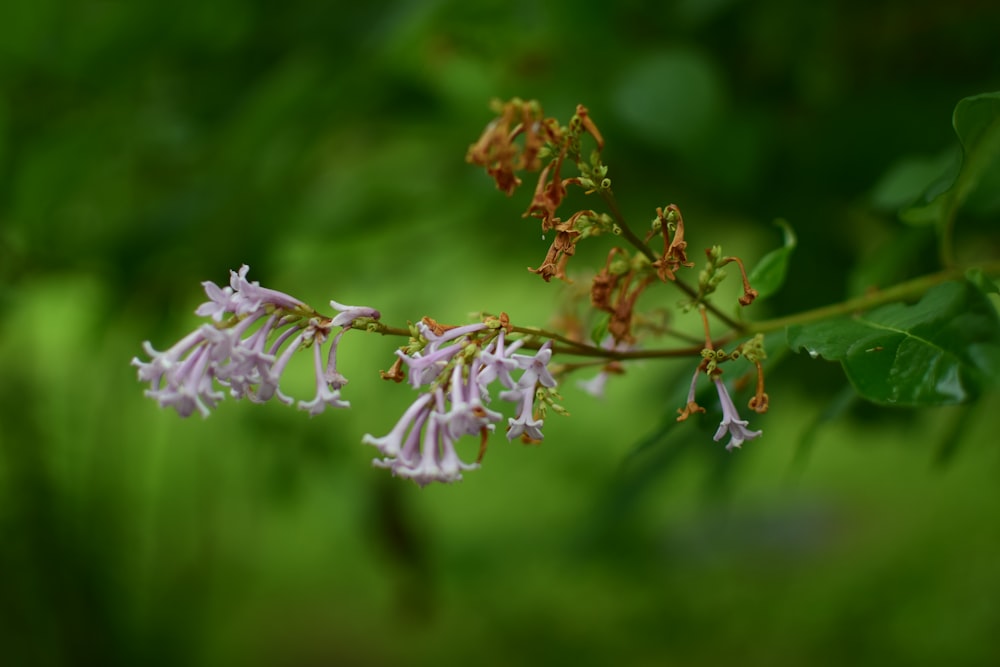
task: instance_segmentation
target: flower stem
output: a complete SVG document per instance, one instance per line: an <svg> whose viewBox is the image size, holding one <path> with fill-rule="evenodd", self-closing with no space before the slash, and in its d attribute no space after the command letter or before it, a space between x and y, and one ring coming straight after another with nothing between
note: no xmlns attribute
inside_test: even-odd
<svg viewBox="0 0 1000 667"><path fill-rule="evenodd" d="M865 310L888 303L918 296L922 294L935 285L951 280L959 279L964 276L966 268L949 268L933 274L926 275L838 303L760 322L750 322L743 326L742 334L769 333L792 325L809 323L837 316ZM984 273L991 274L1000 273L1000 261L994 261L980 267Z"/></svg>
<svg viewBox="0 0 1000 667"><path fill-rule="evenodd" d="M612 216L621 231L623 237L652 262L656 260L656 256L649 246L638 237L626 222L621 212L616 199L610 188L601 188L600 193ZM744 329L746 325L728 316L711 303L702 302L709 311L728 327L740 331ZM679 278L675 278L672 283L694 300L698 300L698 291Z"/></svg>

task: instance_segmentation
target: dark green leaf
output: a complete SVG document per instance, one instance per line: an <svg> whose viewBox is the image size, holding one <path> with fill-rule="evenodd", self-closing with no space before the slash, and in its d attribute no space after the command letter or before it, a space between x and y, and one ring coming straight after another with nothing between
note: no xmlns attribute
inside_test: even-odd
<svg viewBox="0 0 1000 667"><path fill-rule="evenodd" d="M1000 376L1000 321L993 306L980 290L966 282L949 282L934 287L915 305L891 304L859 316L838 318L807 325L790 326L787 331L788 343L793 350L806 350L811 356L840 361L850 381L861 396L876 403L914 406L962 403L975 397L983 384Z"/></svg>
<svg viewBox="0 0 1000 667"><path fill-rule="evenodd" d="M879 210L895 212L916 203L922 195L926 204L928 192L935 196L948 188L957 176L961 162L961 156L957 148L951 148L937 156L912 156L900 159L887 170L873 189L870 197L872 205Z"/></svg>
<svg viewBox="0 0 1000 667"><path fill-rule="evenodd" d="M783 247L771 251L764 256L749 274L749 281L753 288L757 290L759 298L764 298L777 292L784 283L787 273L787 268L791 255L797 244L797 240L793 230L787 221L780 219L774 223L782 228L784 235Z"/></svg>
<svg viewBox="0 0 1000 667"><path fill-rule="evenodd" d="M965 98L958 103L953 114L953 126L962 145L963 155L961 166L952 179L947 172L926 189L921 202L902 211L901 216L904 221L913 224L932 224L943 226L953 217L955 213L983 184L988 185L1000 181L1000 99L1000 91Z"/></svg>

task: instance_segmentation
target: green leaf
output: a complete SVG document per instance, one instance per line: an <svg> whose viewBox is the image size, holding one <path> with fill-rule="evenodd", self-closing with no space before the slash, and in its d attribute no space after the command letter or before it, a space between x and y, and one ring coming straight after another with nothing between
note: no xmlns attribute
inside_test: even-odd
<svg viewBox="0 0 1000 667"><path fill-rule="evenodd" d="M967 282L949 282L933 287L915 305L891 304L862 315L832 319L807 325L789 326L786 333L789 345L794 351L805 350L812 356L840 361L850 382L861 396L876 403L911 406L958 404L974 399L986 382L995 383L1000 374L1000 320L991 302L979 289Z"/></svg>
<svg viewBox="0 0 1000 667"><path fill-rule="evenodd" d="M965 278L985 294L1000 294L1000 287L980 269L976 268L966 271Z"/></svg>
<svg viewBox="0 0 1000 667"><path fill-rule="evenodd" d="M943 228L968 199L975 194L981 185L989 186L1000 181L1000 91L961 99L953 114L953 126L964 150L961 165L954 177L947 171L924 191L922 201L902 211L901 218L911 224L934 224Z"/></svg>
<svg viewBox="0 0 1000 667"><path fill-rule="evenodd" d="M607 315L600 318L595 324L590 333L590 339L596 346L600 346L607 335L610 321L610 315Z"/></svg>
<svg viewBox="0 0 1000 667"><path fill-rule="evenodd" d="M614 94L617 112L626 125L645 141L667 148L676 149L689 153L696 151L703 140L711 135L723 116L725 105L723 79L715 66L699 51L683 48L673 48L645 56L622 71L619 84Z"/></svg>
<svg viewBox="0 0 1000 667"><path fill-rule="evenodd" d="M758 293L758 298L764 298L777 292L784 283L787 273L787 268L791 255L797 244L797 240L793 230L787 221L779 219L774 223L782 228L784 236L783 247L771 251L762 258L749 274L749 281L751 285Z"/></svg>
<svg viewBox="0 0 1000 667"><path fill-rule="evenodd" d="M874 187L870 195L872 206L879 210L895 213L914 204L924 197L923 203L927 202L927 193L932 191L934 196L947 189L954 181L958 174L961 163L961 153L956 145L935 156L909 156L900 159L889 168Z"/></svg>

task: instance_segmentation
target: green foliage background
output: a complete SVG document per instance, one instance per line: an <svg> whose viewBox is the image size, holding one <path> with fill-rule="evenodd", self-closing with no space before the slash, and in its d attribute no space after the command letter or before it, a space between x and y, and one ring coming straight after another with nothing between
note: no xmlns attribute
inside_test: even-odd
<svg viewBox="0 0 1000 667"><path fill-rule="evenodd" d="M786 286L749 316L789 314L935 269L935 230L902 224L895 215L954 154L951 110L961 97L1000 88L999 11L989 1L757 2L678 0L674 2L236 2L117 3L40 0L0 5L0 662L11 665L618 664L990 664L1000 660L994 633L1000 622L1000 541L996 395L972 405L908 411L854 403L837 366L801 357L783 359L770 376L771 413L753 423L766 434L731 456L690 423L663 431L678 406L671 380L691 368L645 361L612 387L604 403L565 389L571 419L550 418L541 448L493 442L484 466L458 486L420 489L371 468L361 434L386 432L413 395L377 380L397 341L349 334L341 353L353 410L312 419L289 409L227 402L208 421L177 419L144 398L129 361L146 338L161 349L192 328L202 280L225 281L229 269L249 262L252 277L318 305L330 299L379 307L387 323L505 309L519 324L544 324L561 291L523 270L538 264L548 245L521 215L526 199L508 200L462 158L489 117L489 98L534 97L562 120L584 102L609 142L605 155L623 212L637 227L670 201L682 207L693 249L719 242L753 264L781 241L772 219L789 219L799 238ZM996 218L973 206L957 220L956 254L969 261L997 255Z"/></svg>

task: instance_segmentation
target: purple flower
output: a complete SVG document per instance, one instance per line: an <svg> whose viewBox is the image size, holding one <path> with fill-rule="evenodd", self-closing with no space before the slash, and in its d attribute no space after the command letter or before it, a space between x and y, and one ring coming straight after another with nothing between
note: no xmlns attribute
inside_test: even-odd
<svg viewBox="0 0 1000 667"><path fill-rule="evenodd" d="M502 386L511 389L516 385L510 374L519 368L517 359L512 358L512 354L523 345L523 340L518 340L505 348L505 330L501 328L496 337L482 353L479 358L484 367L477 376L479 384L484 388L495 380L499 380Z"/></svg>
<svg viewBox="0 0 1000 667"><path fill-rule="evenodd" d="M489 388L495 381L508 389L500 393L501 399L517 403L514 418L508 420L508 439L524 435L534 440L542 440L542 420L533 418L532 411L538 386L555 387L555 381L547 367L552 355L550 342L543 345L535 355L512 354L524 344L520 339L506 347L503 328L481 349L472 337L488 328L485 324L478 324L450 329L438 336L422 323L417 326L426 343L422 351L407 353L400 349L396 353L409 368L411 385L418 389L427 388L406 411L390 432L381 438L366 434L361 442L377 447L385 458L373 460L375 466L389 469L394 475L410 478L422 486L434 481L451 482L460 480L462 471L477 468L478 463L465 463L458 456L455 446L457 440L466 435L486 438L503 418L502 414L486 407L490 399ZM522 371L516 382L511 374Z"/></svg>
<svg viewBox="0 0 1000 667"><path fill-rule="evenodd" d="M237 315L247 314L256 311L265 305L291 312L303 308L309 309L304 303L283 292L261 287L258 281L250 282L245 279L250 266L243 264L238 272L230 271L231 277L230 286L234 293L231 298Z"/></svg>
<svg viewBox="0 0 1000 667"><path fill-rule="evenodd" d="M395 354L409 367L409 383L416 389L430 384L438 377L455 355L461 351L461 345L452 345L447 347L435 350L427 354L416 352L411 356L398 349Z"/></svg>
<svg viewBox="0 0 1000 667"><path fill-rule="evenodd" d="M323 412L327 407L338 408L350 408L350 403L340 399L340 388L346 384L347 380L336 371L335 354L339 341L346 329L342 329L332 340L326 369L322 363L321 341L314 341L313 345L314 357L314 369L316 380L316 396L310 401L298 401L298 408L309 412L311 416L315 416Z"/></svg>
<svg viewBox="0 0 1000 667"><path fill-rule="evenodd" d="M351 306L341 304L331 299L330 304L338 313L329 324L334 327L338 326L346 328L351 326L355 320L363 318L369 318L375 320L380 319L380 312L375 309L367 307Z"/></svg>
<svg viewBox="0 0 1000 667"><path fill-rule="evenodd" d="M446 330L440 335L435 334L425 322L421 321L417 326L421 334L428 342L428 349L433 350L439 349L442 344L448 342L455 341L469 334L478 332L487 328L487 325L483 323L477 323L455 327Z"/></svg>
<svg viewBox="0 0 1000 667"><path fill-rule="evenodd" d="M153 359L147 363L133 358L133 365L137 366L139 379L150 382L151 388L145 391L145 395L156 400L161 407L172 407L183 417L190 416L196 409L205 417L225 395L214 389L212 383L214 372L211 363L212 352L207 342L210 338L207 332L211 327L207 325L189 335L165 352L156 352L148 342L144 343L144 349Z"/></svg>
<svg viewBox="0 0 1000 667"><path fill-rule="evenodd" d="M439 386L433 394L424 394L409 408L391 432L383 438L377 438L367 435L362 439L364 443L374 445L387 454L387 458L373 460L373 466L390 469L393 475L410 479L422 487L432 482L451 483L462 479L461 471L479 468L479 463L465 463L459 458L454 445L455 438L446 426L445 398L443 391ZM420 443L418 452L415 444Z"/></svg>
<svg viewBox="0 0 1000 667"><path fill-rule="evenodd" d="M720 441L727 433L732 437L725 448L730 451L735 448L740 448L743 442L759 437L763 431L752 431L747 428L748 421L740 419L739 415L727 391L724 383L718 376L712 379L716 385L723 414L723 418L714 437L714 441Z"/></svg>
<svg viewBox="0 0 1000 667"><path fill-rule="evenodd" d="M483 404L478 382L475 376L474 367L469 367L469 379L463 382L461 365L456 364L453 371L451 381L451 409L439 419L447 429L450 436L456 438L466 435L478 435L484 427L489 431L494 431L494 424L502 419L502 414L488 409Z"/></svg>
<svg viewBox="0 0 1000 667"><path fill-rule="evenodd" d="M592 378L588 380L581 380L576 382L577 386L586 393L597 399L603 399L605 396L605 388L610 374L606 371L602 370Z"/></svg>
<svg viewBox="0 0 1000 667"><path fill-rule="evenodd" d="M534 356L514 355L519 367L523 369L523 373L514 387L500 393L500 398L518 404L514 417L508 419L507 439L510 440L523 435L533 440L543 440L541 429L544 420L533 418L532 412L537 386L555 387L556 383L547 367L552 355L551 348L551 340L542 345Z"/></svg>
<svg viewBox="0 0 1000 667"><path fill-rule="evenodd" d="M607 382L613 372L622 373L621 368L616 364L613 366L609 364L604 366L598 374L589 380L581 380L576 383L578 387L595 398L600 399L604 399ZM601 344L602 348L610 350L625 351L633 349L633 346L625 341L617 343L611 335L605 337Z"/></svg>
<svg viewBox="0 0 1000 667"><path fill-rule="evenodd" d="M348 382L336 369L336 352L343 334L359 318L379 319L378 310L330 302L339 314L330 319L320 316L307 305L285 293L263 287L245 278L250 267L243 265L239 271L230 271L230 286L223 288L209 281L202 283L209 300L198 307L195 314L211 318L216 324L204 324L165 352L155 351L147 341L143 346L151 360L147 362L134 357L132 364L137 367L139 380L151 383L146 393L164 407L173 407L184 418L197 410L206 417L224 396L215 386L228 388L233 397L263 402L275 397L290 405L295 401L279 390L281 378L292 356L301 349L313 346L316 393L312 400L298 402L298 407L315 415L330 407L348 407L349 403L340 399L340 389ZM330 338L327 364L322 363L322 346ZM336 326L342 328L331 340L331 332Z"/></svg>
<svg viewBox="0 0 1000 667"><path fill-rule="evenodd" d="M433 398L433 394L423 394L407 409L390 432L385 436L377 438L369 434L363 436L362 443L373 445L389 459L401 456L405 459L409 459L413 457L404 453L405 446L408 441L408 435L414 431L418 434L429 413L427 409Z"/></svg>

